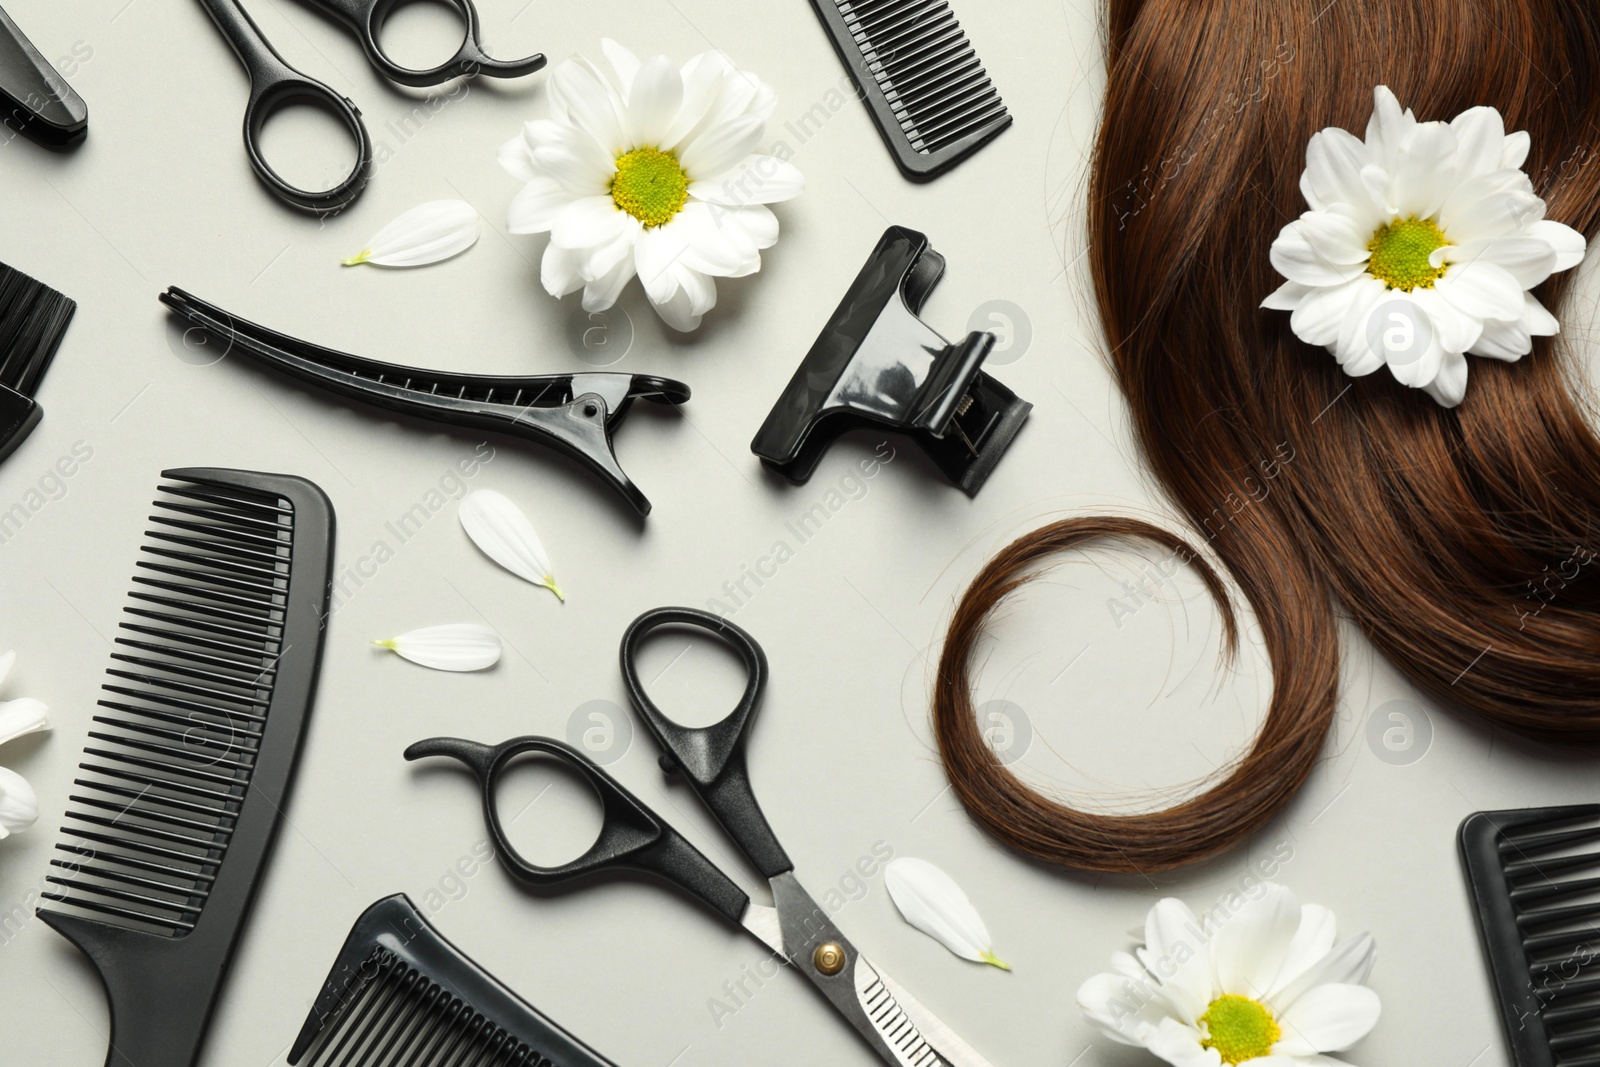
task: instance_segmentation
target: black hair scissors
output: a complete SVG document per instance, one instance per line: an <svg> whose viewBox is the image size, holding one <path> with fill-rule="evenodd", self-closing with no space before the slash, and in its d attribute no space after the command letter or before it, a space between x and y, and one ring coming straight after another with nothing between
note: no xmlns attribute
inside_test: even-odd
<svg viewBox="0 0 1600 1067"><path fill-rule="evenodd" d="M280 56L237 0L199 0L231 45L249 74L251 90L244 121L244 141L254 170L266 186L289 204L309 211L330 212L345 208L359 196L369 176L372 155L371 140L354 103L330 87L295 70ZM383 24L402 0L301 0L327 13L356 33L372 65L389 80L412 87L437 85L460 76L520 77L544 67L546 60L542 53L507 62L490 58L481 46L478 14L472 0L446 0L465 20L464 40L453 58L431 69L412 69L394 62L378 41ZM257 144L263 127L272 114L293 104L310 104L324 108L342 121L357 145L357 158L351 173L331 188L319 191L302 190L275 173Z"/></svg>
<svg viewBox="0 0 1600 1067"><path fill-rule="evenodd" d="M546 887L610 868L648 872L674 883L756 937L804 974L886 1062L904 1067L989 1067L984 1059L854 948L796 879L794 866L763 815L749 783L743 748L766 682L767 659L751 635L724 618L694 609L669 607L648 611L632 623L621 642L621 668L635 708L665 752L660 761L664 770L681 772L736 845L771 884L775 907L756 904L730 879L646 805L582 753L558 739L537 736L519 737L493 747L455 738L434 738L411 745L404 754L409 761L436 755L454 758L471 769L482 786L485 817L503 865L520 881ZM513 761L528 753L554 757L581 773L601 797L604 821L598 839L585 854L561 866L542 866L525 860L508 838L498 810L497 785ZM636 667L639 648L648 635L666 625L702 629L724 640L743 660L748 680L742 699L724 720L707 728L688 728L666 717L645 692Z"/></svg>

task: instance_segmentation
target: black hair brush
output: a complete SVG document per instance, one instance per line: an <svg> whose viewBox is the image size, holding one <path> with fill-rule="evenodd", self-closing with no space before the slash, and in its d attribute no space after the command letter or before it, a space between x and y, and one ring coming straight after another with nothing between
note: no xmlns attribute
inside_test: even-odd
<svg viewBox="0 0 1600 1067"><path fill-rule="evenodd" d="M76 309L76 302L15 269L0 263L0 462L7 458L37 425L43 411L33 398L39 384L48 369Z"/></svg>
<svg viewBox="0 0 1600 1067"><path fill-rule="evenodd" d="M1600 850L1600 804L1474 813L1462 823L1459 843L1512 1057L1517 1067L1600 1067Z"/></svg>
<svg viewBox="0 0 1600 1067"><path fill-rule="evenodd" d="M39 918L80 948L99 971L110 1003L111 1029L107 1067L192 1067L199 1050L280 822L316 687L329 594L334 518L322 490L301 478L216 469L166 471L119 637L79 771L45 898L59 906L39 909Z"/></svg>
<svg viewBox="0 0 1600 1067"><path fill-rule="evenodd" d="M356 921L289 1054L288 1064L298 1064L310 1052L308 1067L608 1067L615 1066L533 1008L441 936L402 893L372 904Z"/></svg>

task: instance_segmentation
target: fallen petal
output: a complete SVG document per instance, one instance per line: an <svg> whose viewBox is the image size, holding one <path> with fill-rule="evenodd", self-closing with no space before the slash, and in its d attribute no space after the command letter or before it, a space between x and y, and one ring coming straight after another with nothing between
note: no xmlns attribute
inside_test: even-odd
<svg viewBox="0 0 1600 1067"><path fill-rule="evenodd" d="M374 641L374 645L389 649L405 659L423 666L442 671L467 672L487 669L498 662L502 653L501 641L493 630L477 624L447 624L412 631L390 639Z"/></svg>
<svg viewBox="0 0 1600 1067"><path fill-rule="evenodd" d="M940 942L951 951L962 958L1010 970L1010 966L996 956L984 922L957 883L941 869L925 860L903 857L893 861L885 871L885 884L892 899L907 922Z"/></svg>
<svg viewBox="0 0 1600 1067"><path fill-rule="evenodd" d="M471 205L459 200L441 200L426 203L408 211L381 229L367 244L363 251L342 261L345 266L368 264L391 267L415 267L445 260L468 249L477 241L480 231L479 215Z"/></svg>
<svg viewBox="0 0 1600 1067"><path fill-rule="evenodd" d="M469 494L461 503L459 513L461 523L468 535L487 556L506 569L532 583L548 589L564 602L565 596L556 583L546 552L530 521L516 505L500 493L490 490L478 490Z"/></svg>
<svg viewBox="0 0 1600 1067"><path fill-rule="evenodd" d="M30 733L44 731L50 728L47 705L35 699L23 698L0 704L0 744Z"/></svg>

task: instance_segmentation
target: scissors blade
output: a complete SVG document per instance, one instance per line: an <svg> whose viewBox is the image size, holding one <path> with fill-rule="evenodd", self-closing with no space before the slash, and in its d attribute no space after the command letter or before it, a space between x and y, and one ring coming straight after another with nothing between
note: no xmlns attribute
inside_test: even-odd
<svg viewBox="0 0 1600 1067"><path fill-rule="evenodd" d="M990 1067L986 1061L923 1006L864 959L799 884L791 870L771 879L780 927L783 954L793 966L800 970L888 1063L904 1067ZM765 942L765 923L747 913L744 926Z"/></svg>

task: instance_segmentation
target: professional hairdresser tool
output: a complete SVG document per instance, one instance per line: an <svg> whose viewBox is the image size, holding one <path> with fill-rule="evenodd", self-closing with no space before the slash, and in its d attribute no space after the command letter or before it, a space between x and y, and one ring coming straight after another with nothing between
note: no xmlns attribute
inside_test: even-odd
<svg viewBox="0 0 1600 1067"><path fill-rule="evenodd" d="M0 8L0 105L5 111L0 120L47 148L66 149L80 143L87 134L87 105L41 54L4 10Z"/></svg>
<svg viewBox="0 0 1600 1067"><path fill-rule="evenodd" d="M396 894L372 904L356 921L287 1058L295 1066L316 1046L307 1067L468 1067L472 1065L519 1067L614 1067L610 1062L539 1012L438 933L405 894Z"/></svg>
<svg viewBox="0 0 1600 1067"><path fill-rule="evenodd" d="M615 456L612 436L636 398L674 406L689 401L689 387L675 380L627 373L601 372L562 375L502 376L456 374L395 365L350 355L305 342L238 318L174 286L159 299L189 324L202 328L222 342L224 352L237 352L257 362L350 399L435 422L496 431L559 450L597 474L643 516L651 510L650 502L623 472Z"/></svg>
<svg viewBox="0 0 1600 1067"><path fill-rule="evenodd" d="M1473 813L1460 825L1460 848L1513 1062L1519 1067L1581 1067L1600 1063L1600 901L1595 896L1600 880L1600 804Z"/></svg>
<svg viewBox="0 0 1600 1067"><path fill-rule="evenodd" d="M965 160L1011 124L1011 117L946 0L811 0L903 175L915 181L934 178Z"/></svg>
<svg viewBox="0 0 1600 1067"><path fill-rule="evenodd" d="M975 332L953 345L922 322L917 313L944 271L945 261L919 232L895 225L887 230L753 440L751 449L767 466L799 484L809 479L832 441L845 431L861 428L886 429L910 435L952 482L971 496L977 493L1027 418L1032 406L980 369L997 339L991 332Z"/></svg>
<svg viewBox="0 0 1600 1067"><path fill-rule="evenodd" d="M0 462L9 456L31 432L42 416L42 409L33 398L52 361L77 306L73 300L13 268L0 263Z"/></svg>
<svg viewBox="0 0 1600 1067"><path fill-rule="evenodd" d="M284 61L237 0L200 0L247 70L251 85L244 123L244 141L253 167L264 184L282 199L296 207L315 212L334 212L356 200L368 180L372 153L370 138L356 105L330 87L295 70ZM383 24L397 5L393 0L303 0L307 5L325 12L357 35L372 65L385 77L400 84L417 87L437 85L459 76L519 77L541 69L546 61L542 53L511 61L498 61L485 54L479 39L479 19L472 0L445 0L461 15L467 26L463 41L454 58L432 69L411 69L389 59L378 38ZM343 122L355 143L358 157L350 174L329 189L317 191L301 189L276 174L258 147L262 129L272 113L296 104L309 104L324 108Z"/></svg>
<svg viewBox="0 0 1600 1067"><path fill-rule="evenodd" d="M107 1067L189 1067L194 1063L278 827L314 696L330 594L334 515L322 490L298 477L199 467L165 471L128 605L99 705L112 714L95 715L68 812L45 898L62 906L38 910L39 917L82 950L98 970L109 998L111 1026Z"/></svg>
<svg viewBox="0 0 1600 1067"><path fill-rule="evenodd" d="M795 878L794 867L755 800L746 768L745 743L766 683L767 663L763 650L748 633L722 617L695 609L667 607L645 612L630 625L621 644L621 669L635 708L663 750L662 769L682 774L740 850L770 883L776 907L755 904L733 881L629 791L575 748L550 737L527 736L492 747L461 739L436 738L412 744L404 754L409 761L437 755L456 759L471 769L481 785L484 814L502 864L515 877L534 886L551 886L603 870L622 869L649 872L677 885L733 924L739 925L802 972L887 1063L913 1067L986 1067L986 1061L857 951ZM526 860L507 837L498 805L498 784L510 765L528 752L550 757L569 765L589 782L603 802L603 824L595 844L581 857L558 867L540 866ZM748 683L735 709L720 724L690 729L668 718L645 692L638 665L639 647L648 636L665 627L701 629L723 640L743 659Z"/></svg>

